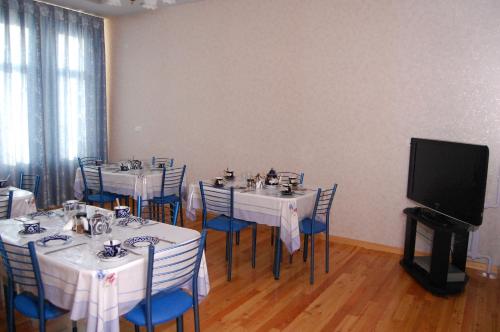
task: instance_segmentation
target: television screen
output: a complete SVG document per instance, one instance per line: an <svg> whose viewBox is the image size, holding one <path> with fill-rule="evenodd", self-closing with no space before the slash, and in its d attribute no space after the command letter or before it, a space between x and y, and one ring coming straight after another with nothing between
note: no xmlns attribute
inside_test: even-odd
<svg viewBox="0 0 500 332"><path fill-rule="evenodd" d="M486 188L489 151L487 146L448 142L416 138L411 138L411 146L407 197L412 200L439 213L466 223L478 226L482 223Z"/></svg>

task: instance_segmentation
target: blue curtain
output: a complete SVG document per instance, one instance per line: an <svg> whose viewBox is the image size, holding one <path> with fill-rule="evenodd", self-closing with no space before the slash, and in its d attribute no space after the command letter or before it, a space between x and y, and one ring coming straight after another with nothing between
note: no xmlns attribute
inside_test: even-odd
<svg viewBox="0 0 500 332"><path fill-rule="evenodd" d="M73 198L73 185L77 156L93 156L107 160L107 136L104 29L103 19L30 0L0 0L0 179L10 174L11 185L16 185L20 171L41 175L42 180L37 207L57 205L65 200Z"/></svg>

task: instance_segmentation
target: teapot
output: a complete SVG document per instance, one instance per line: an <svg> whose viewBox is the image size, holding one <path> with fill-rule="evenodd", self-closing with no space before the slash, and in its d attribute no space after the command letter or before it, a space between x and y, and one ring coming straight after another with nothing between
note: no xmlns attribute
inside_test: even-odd
<svg viewBox="0 0 500 332"><path fill-rule="evenodd" d="M133 170L137 170L142 169L142 162L139 160L131 160L129 161L130 167Z"/></svg>
<svg viewBox="0 0 500 332"><path fill-rule="evenodd" d="M271 170L267 173L265 183L267 185L277 185L279 182L278 178L277 173L272 167Z"/></svg>

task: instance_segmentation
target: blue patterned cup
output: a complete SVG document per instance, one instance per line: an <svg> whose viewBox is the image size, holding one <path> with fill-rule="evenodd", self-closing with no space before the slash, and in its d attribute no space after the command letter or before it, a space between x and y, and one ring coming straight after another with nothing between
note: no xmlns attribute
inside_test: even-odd
<svg viewBox="0 0 500 332"><path fill-rule="evenodd" d="M27 234L32 234L39 233L40 231L40 225L39 221L33 220L29 221L24 222L23 227L24 225L24 233Z"/></svg>
<svg viewBox="0 0 500 332"><path fill-rule="evenodd" d="M120 254L121 250L121 241L117 240L108 240L103 243L104 247L104 256L109 257L114 257Z"/></svg>
<svg viewBox="0 0 500 332"><path fill-rule="evenodd" d="M115 217L118 219L125 218L130 216L130 208L127 206L116 206L114 209L115 213Z"/></svg>

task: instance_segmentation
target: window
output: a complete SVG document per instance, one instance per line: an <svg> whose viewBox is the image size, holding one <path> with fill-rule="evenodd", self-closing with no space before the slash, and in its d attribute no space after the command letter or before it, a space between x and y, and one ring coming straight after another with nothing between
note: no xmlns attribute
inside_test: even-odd
<svg viewBox="0 0 500 332"><path fill-rule="evenodd" d="M27 86L27 68L30 64L23 59L29 59L29 48L24 46L29 44L29 32L24 29L24 37L19 26L14 25L10 26L8 37L10 46L10 52L6 53L5 46L7 45L5 24L0 24L0 47L0 66L0 124L9 124L8 126L2 125L0 132L0 141L7 143L0 146L0 156L2 163L9 165L14 165L18 163L28 164L30 162L29 153L29 140Z"/></svg>
<svg viewBox="0 0 500 332"><path fill-rule="evenodd" d="M67 139L59 144L61 157L70 160L77 158L79 154L79 150L85 151L85 132L81 130L85 125L85 86L84 73L85 69L82 54L84 47L84 41L74 36L59 34L57 41L57 55L59 106L59 132Z"/></svg>

